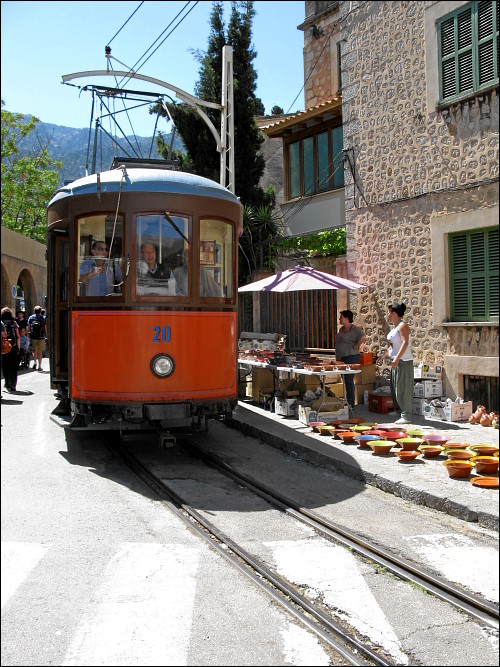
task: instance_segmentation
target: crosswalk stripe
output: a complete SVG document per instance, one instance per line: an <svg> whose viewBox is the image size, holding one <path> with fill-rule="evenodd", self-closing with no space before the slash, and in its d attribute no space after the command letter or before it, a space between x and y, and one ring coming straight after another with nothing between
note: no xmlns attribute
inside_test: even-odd
<svg viewBox="0 0 500 667"><path fill-rule="evenodd" d="M2 542L1 547L1 608L5 605L25 579L45 554L50 546L35 543L9 542Z"/></svg>
<svg viewBox="0 0 500 667"><path fill-rule="evenodd" d="M360 562L349 552L344 547L332 544L320 538L313 540L291 541L283 541L266 544L271 548L278 571L290 581L307 587L309 598L313 599L318 594L328 606L342 611L337 614L361 633L369 637L373 643L383 646L400 665L408 665L408 658L401 650L398 638L364 578Z"/></svg>
<svg viewBox="0 0 500 667"><path fill-rule="evenodd" d="M109 666L136 665L186 665L200 554L199 550L178 545L172 545L128 543L124 545L109 563L103 576L103 580L89 604L89 608L67 652L63 665L105 665Z"/></svg>

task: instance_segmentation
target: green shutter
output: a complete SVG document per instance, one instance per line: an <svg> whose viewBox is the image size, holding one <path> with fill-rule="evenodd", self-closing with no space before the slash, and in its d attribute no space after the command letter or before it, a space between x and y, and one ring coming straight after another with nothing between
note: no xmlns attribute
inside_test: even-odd
<svg viewBox="0 0 500 667"><path fill-rule="evenodd" d="M448 15L438 22L438 37L440 72L440 100L451 102L462 97L492 86L498 83L498 2L484 1L480 2L472 2Z"/></svg>
<svg viewBox="0 0 500 667"><path fill-rule="evenodd" d="M489 321L498 319L499 299L498 289L499 285L499 252L498 248L499 236L498 228L486 229L450 235L450 275L451 321Z"/></svg>

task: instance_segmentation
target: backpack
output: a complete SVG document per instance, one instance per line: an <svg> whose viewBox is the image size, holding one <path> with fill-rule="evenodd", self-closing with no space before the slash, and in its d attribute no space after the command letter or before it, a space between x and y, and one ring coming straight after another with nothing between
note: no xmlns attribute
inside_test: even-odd
<svg viewBox="0 0 500 667"><path fill-rule="evenodd" d="M7 338L13 347L17 345L17 341L16 330L14 322L11 320L6 320L8 321L4 321L4 322L6 329L7 334Z"/></svg>
<svg viewBox="0 0 500 667"><path fill-rule="evenodd" d="M32 339L39 340L44 339L45 335L44 334L44 327L45 327L42 317L34 316L32 320L30 317L29 327L30 325L30 334L29 334Z"/></svg>

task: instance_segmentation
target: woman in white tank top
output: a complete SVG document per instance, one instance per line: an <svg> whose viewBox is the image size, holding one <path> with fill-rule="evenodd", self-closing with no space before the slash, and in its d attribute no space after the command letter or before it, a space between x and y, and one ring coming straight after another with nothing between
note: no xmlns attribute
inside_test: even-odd
<svg viewBox="0 0 500 667"><path fill-rule="evenodd" d="M410 424L412 411L414 377L413 370L413 358L410 346L410 329L407 323L402 319L406 309L406 304L392 305L388 305L388 319L393 328L387 336L389 346L385 353L376 360L380 363L389 356L391 360L391 392L396 410L401 412L401 418L397 420L395 424Z"/></svg>

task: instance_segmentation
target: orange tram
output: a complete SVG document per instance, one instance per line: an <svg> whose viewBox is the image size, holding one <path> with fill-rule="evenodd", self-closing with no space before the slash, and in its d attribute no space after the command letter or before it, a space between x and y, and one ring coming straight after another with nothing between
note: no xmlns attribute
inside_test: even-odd
<svg viewBox="0 0 500 667"><path fill-rule="evenodd" d="M197 429L209 419L229 415L237 402L237 261L238 237L242 229L242 205L234 194L212 180L161 167L161 161L115 160L110 170L82 178L58 189L48 206L48 325L51 383L61 401L52 414L74 428L156 429L161 435L172 426L189 423Z"/></svg>

